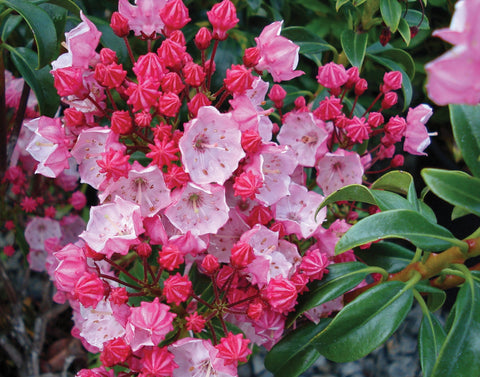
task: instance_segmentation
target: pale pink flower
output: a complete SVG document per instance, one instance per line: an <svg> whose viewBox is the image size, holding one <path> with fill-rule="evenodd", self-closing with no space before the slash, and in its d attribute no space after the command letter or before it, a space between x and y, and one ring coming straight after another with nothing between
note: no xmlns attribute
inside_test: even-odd
<svg viewBox="0 0 480 377"><path fill-rule="evenodd" d="M244 169L247 171L251 170L255 174L260 174L263 178L263 186L259 188L259 192L255 198L268 205L272 205L284 196L289 194L289 187L291 180L290 176L298 165L295 153L290 147L285 145L281 146L274 143L270 143L262 146L259 153L252 157L252 162Z"/></svg>
<svg viewBox="0 0 480 377"><path fill-rule="evenodd" d="M66 140L65 132L59 118L51 118L44 116L25 122L24 126L34 133L26 149L34 159L39 162L35 172L51 178L55 178L65 169L69 169L69 160L70 154Z"/></svg>
<svg viewBox="0 0 480 377"><path fill-rule="evenodd" d="M319 120L315 120L311 112L301 112L295 113L291 112L285 116L283 123L277 138L281 145L289 145L295 152L299 164L308 167L313 167L315 163L315 158L317 151L320 147L328 139L328 134L325 128L323 121Z"/></svg>
<svg viewBox="0 0 480 377"><path fill-rule="evenodd" d="M425 126L425 124L433 114L433 111L431 107L425 104L421 104L414 108L409 109L406 120L407 124L406 127L404 145L403 150L411 154L418 155L427 155L423 151L430 143L430 136Z"/></svg>
<svg viewBox="0 0 480 377"><path fill-rule="evenodd" d="M83 130L80 134L71 152L79 165L79 171L82 183L87 183L97 189L104 180L106 176L104 173L100 173L100 167L96 161L102 158L102 154L107 150L116 150L125 151L126 146L118 142L119 135L114 133L110 128L96 127L88 129Z"/></svg>
<svg viewBox="0 0 480 377"><path fill-rule="evenodd" d="M164 304L160 303L157 296L153 302L149 302L143 301L140 307L131 308L131 313L126 326L125 340L131 347L134 352L145 346L155 346L165 339L165 335L173 329L172 321L177 315L169 311L170 307Z"/></svg>
<svg viewBox="0 0 480 377"><path fill-rule="evenodd" d="M118 6L118 10L121 15L127 18L130 29L134 31L135 35L155 36L155 33L161 34L165 25L160 16L160 12L164 7L168 0L136 0L134 5L130 4L128 0L120 0Z"/></svg>
<svg viewBox="0 0 480 377"><path fill-rule="evenodd" d="M292 183L289 188L290 194L277 202L274 207L276 220L282 221L288 233L294 234L299 238L308 238L319 228L326 217L326 207L316 214L317 209L325 198L313 191L308 191L306 187Z"/></svg>
<svg viewBox="0 0 480 377"><path fill-rule="evenodd" d="M258 339L255 342L260 345L263 345L268 351L281 339L284 330L286 317L281 314L268 309L265 309L259 319L253 322L254 329Z"/></svg>
<svg viewBox="0 0 480 377"><path fill-rule="evenodd" d="M86 259L82 248L74 244L68 244L60 250L53 253L57 261L57 265L53 273L54 283L57 289L57 290L65 292L69 294L73 292L76 282L87 270Z"/></svg>
<svg viewBox="0 0 480 377"><path fill-rule="evenodd" d="M275 82L285 81L290 80L305 73L299 70L294 70L297 67L299 56L298 54L300 47L288 39L280 35L283 21L277 21L265 27L259 36L255 40L260 51L260 59L255 68L261 71L266 70L271 74Z"/></svg>
<svg viewBox="0 0 480 377"><path fill-rule="evenodd" d="M76 327L80 330L79 335L91 346L95 347L100 351L103 349L104 343L115 338L119 338L125 336L125 327L122 323L125 319L125 314L128 314L128 305L124 304L120 306L113 305L107 300L101 300L95 307L86 308L80 304L78 315L74 316Z"/></svg>
<svg viewBox="0 0 480 377"><path fill-rule="evenodd" d="M246 155L241 146L241 133L238 125L232 118L230 114L222 114L215 108L210 106L206 106L199 109L197 117L185 125L185 132L179 142L179 147L182 154L182 161L186 172L190 174L192 181L198 184L214 183L223 184L231 175L238 166L238 162Z"/></svg>
<svg viewBox="0 0 480 377"><path fill-rule="evenodd" d="M78 67L87 70L93 58L95 60L98 56L96 49L100 39L101 33L91 21L80 11L80 15L82 22L73 29L66 33L65 34L65 43L66 41L67 52L59 56L58 59L52 62L53 71L54 70L67 67Z"/></svg>
<svg viewBox="0 0 480 377"><path fill-rule="evenodd" d="M173 371L172 377L196 377L200 376L233 377L237 377L237 369L232 365L224 365L224 360L218 357L218 350L214 347L209 339L197 339L188 337L179 340L171 344L168 348L171 353L175 355L175 361L179 367Z"/></svg>
<svg viewBox="0 0 480 377"><path fill-rule="evenodd" d="M86 230L79 235L94 251L107 255L110 259L113 253L118 253L124 255L128 253L130 246L135 245L140 243L138 237L144 230L141 219L140 208L138 205L125 200L120 197L116 196L112 202L103 205L95 206L90 209L90 216Z"/></svg>
<svg viewBox="0 0 480 377"><path fill-rule="evenodd" d="M50 254L45 246L45 241L49 239L55 239L59 240L62 236L62 232L58 221L47 217L35 217L26 224L24 234L25 238L30 248L29 253L27 256L29 263L31 269L35 271L45 271L46 267L46 261Z"/></svg>
<svg viewBox="0 0 480 377"><path fill-rule="evenodd" d="M354 184L361 184L364 169L359 156L356 152L352 152L340 149L339 149L333 153L327 153L316 163L317 173L317 177L316 179L318 186L322 188L325 196L347 185Z"/></svg>
<svg viewBox="0 0 480 377"><path fill-rule="evenodd" d="M170 192L167 188L164 181L162 172L157 165L151 165L147 167L143 167L136 160L128 173L128 177L122 177L115 182L109 184L104 192L100 193L99 197L101 201L107 201L111 198L117 195L140 206L141 214L144 217L155 215L160 210L166 207L170 204Z"/></svg>
<svg viewBox="0 0 480 377"><path fill-rule="evenodd" d="M480 11L480 2L473 0L461 0L456 3L453 17L449 28L441 29L432 34L454 44L453 48L425 66L427 73L427 82L426 87L429 97L439 105L445 105L451 103L464 103L473 105L480 103L480 82L477 74L480 68L480 49L479 45L480 37L480 27L478 21L478 15Z"/></svg>
<svg viewBox="0 0 480 377"><path fill-rule="evenodd" d="M165 209L165 214L172 224L185 234L188 230L194 235L201 235L211 233L215 233L219 228L225 224L228 219L228 215L229 209L225 200L225 188L219 185L206 185L200 186L192 183L188 183L179 194L174 203Z"/></svg>

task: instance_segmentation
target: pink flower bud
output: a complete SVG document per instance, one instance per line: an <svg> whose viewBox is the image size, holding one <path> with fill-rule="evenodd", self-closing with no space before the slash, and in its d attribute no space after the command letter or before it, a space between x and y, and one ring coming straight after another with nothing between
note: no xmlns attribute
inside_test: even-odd
<svg viewBox="0 0 480 377"><path fill-rule="evenodd" d="M210 45L212 39L212 35L210 31L205 27L201 27L197 33L194 39L195 44L196 46L199 50L203 50L207 49Z"/></svg>
<svg viewBox="0 0 480 377"><path fill-rule="evenodd" d="M150 245L146 242L143 242L138 245L135 248L138 255L143 258L147 258L151 255L152 251L152 249Z"/></svg>
<svg viewBox="0 0 480 377"><path fill-rule="evenodd" d="M161 87L164 92L172 92L178 95L185 87L179 75L175 72L170 72L165 75L161 81Z"/></svg>
<svg viewBox="0 0 480 377"><path fill-rule="evenodd" d="M112 89L118 87L122 84L125 79L127 72L123 69L122 65L114 63L107 65L100 63L96 65L94 77L102 86Z"/></svg>
<svg viewBox="0 0 480 377"><path fill-rule="evenodd" d="M229 0L223 0L222 2L214 5L211 10L207 12L207 16L209 20L213 27L213 38L219 40L225 40L227 36L226 32L236 26L239 21L236 15L236 9L233 3Z"/></svg>
<svg viewBox="0 0 480 377"><path fill-rule="evenodd" d="M248 198L255 199L255 195L259 193L259 189L263 186L263 181L261 177L257 175L250 171L244 172L239 176L235 177L235 182L233 185L235 196L241 196L244 201Z"/></svg>
<svg viewBox="0 0 480 377"><path fill-rule="evenodd" d="M251 153L255 153L260 147L262 143L262 141L261 137L258 132L252 129L250 129L243 132L242 131L241 140L241 145L245 152Z"/></svg>
<svg viewBox="0 0 480 377"><path fill-rule="evenodd" d="M188 9L181 0L171 0L160 10L159 14L161 18L165 25L164 31L166 36L170 35L172 31L177 30L182 28L190 21Z"/></svg>
<svg viewBox="0 0 480 377"><path fill-rule="evenodd" d="M76 67L64 67L66 68L61 68L51 71L54 77L54 85L59 95L62 96L77 95L75 96L81 97L86 94L86 90L83 84L83 69Z"/></svg>
<svg viewBox="0 0 480 377"><path fill-rule="evenodd" d="M247 48L244 53L243 59L243 63L246 67L251 68L256 66L260 60L260 50L256 47L250 47L252 48Z"/></svg>
<svg viewBox="0 0 480 377"><path fill-rule="evenodd" d="M186 301L191 295L193 291L192 287L192 283L187 276L181 276L178 272L174 275L169 277L164 281L164 285L163 294L165 295L167 303L175 303L177 306Z"/></svg>
<svg viewBox="0 0 480 377"><path fill-rule="evenodd" d="M387 92L389 93L385 93L384 97L381 103L381 107L384 109L387 109L393 106L397 103L398 99L398 95L394 92Z"/></svg>
<svg viewBox="0 0 480 377"><path fill-rule="evenodd" d="M390 91L400 89L402 85L402 76L401 72L397 71L392 71L384 74L383 83L380 88L383 93L386 93Z"/></svg>
<svg viewBox="0 0 480 377"><path fill-rule="evenodd" d="M108 48L102 48L100 51L100 62L106 65L113 63L118 63L118 59L115 51L112 50Z"/></svg>
<svg viewBox="0 0 480 377"><path fill-rule="evenodd" d="M115 34L116 35L121 38L128 36L130 29L128 23L128 19L122 15L118 12L113 12L110 25L112 29Z"/></svg>
<svg viewBox="0 0 480 377"><path fill-rule="evenodd" d="M131 349L129 345L124 342L123 338L115 338L104 343L103 349L100 355L100 360L105 367L111 367L124 362L129 357L131 353Z"/></svg>
<svg viewBox="0 0 480 377"><path fill-rule="evenodd" d="M204 82L206 74L205 73L203 67L195 63L191 62L185 65L182 71L184 77L185 83L195 88L200 86Z"/></svg>
<svg viewBox="0 0 480 377"><path fill-rule="evenodd" d="M212 275L218 270L220 266L217 258L211 254L207 254L204 258L201 264L201 271L207 274Z"/></svg>
<svg viewBox="0 0 480 377"><path fill-rule="evenodd" d="M87 202L86 196L80 191L75 191L69 200L70 204L72 205L75 210L79 211L81 210L86 206Z"/></svg>
<svg viewBox="0 0 480 377"><path fill-rule="evenodd" d="M78 280L75 285L74 292L74 297L79 300L81 304L85 307L92 307L95 309L97 305L104 296L104 288L102 280L98 277L96 273L91 273L85 272Z"/></svg>
<svg viewBox="0 0 480 377"><path fill-rule="evenodd" d="M389 42L391 38L391 32L389 27L385 26L382 30L379 38L379 42L380 42L382 46L386 46Z"/></svg>
<svg viewBox="0 0 480 377"><path fill-rule="evenodd" d="M364 79L360 79L356 82L355 87L355 95L358 96L362 95L368 88L368 84L366 80Z"/></svg>
<svg viewBox="0 0 480 377"><path fill-rule="evenodd" d="M348 80L348 76L346 71L343 65L331 62L323 66L319 67L317 78L317 81L323 86L330 89L338 88L345 84Z"/></svg>
<svg viewBox="0 0 480 377"><path fill-rule="evenodd" d="M252 246L245 242L238 242L232 247L230 261L233 267L241 269L245 267L253 261L255 257Z"/></svg>
<svg viewBox="0 0 480 377"><path fill-rule="evenodd" d="M163 114L165 116L170 117L174 117L177 115L181 105L181 102L178 96L172 92L168 92L170 93L165 93L160 96L157 109L159 113Z"/></svg>
<svg viewBox="0 0 480 377"><path fill-rule="evenodd" d="M130 133L132 130L132 120L128 111L113 111L111 118L111 127L112 131L118 134L123 135Z"/></svg>
<svg viewBox="0 0 480 377"><path fill-rule="evenodd" d="M276 108L279 109L283 107L284 101L285 98L287 93L284 88L280 85L278 84L274 84L271 89L269 93L268 97L273 101Z"/></svg>
<svg viewBox="0 0 480 377"><path fill-rule="evenodd" d="M208 106L212 103L211 102L205 94L200 92L201 93L197 93L188 103L187 105L189 112L194 116L192 117L196 117L200 108L204 106Z"/></svg>
<svg viewBox="0 0 480 377"><path fill-rule="evenodd" d="M224 84L227 90L232 93L240 95L245 93L248 90L252 88L254 78L251 73L251 70L246 68L244 65L232 65L231 69L227 69L226 76L224 80Z"/></svg>
<svg viewBox="0 0 480 377"><path fill-rule="evenodd" d="M378 112L370 112L368 116L368 124L369 124L371 128L376 128L380 126L380 125L384 123L384 118L382 114Z"/></svg>
<svg viewBox="0 0 480 377"><path fill-rule="evenodd" d="M360 78L359 76L359 72L358 68L354 66L354 67L349 68L346 72L348 77L347 83L346 81L345 86L347 89L351 89L357 82Z"/></svg>
<svg viewBox="0 0 480 377"><path fill-rule="evenodd" d="M398 155L395 155L391 162L391 167L394 168L399 167L404 165L404 156L400 154L396 154Z"/></svg>
<svg viewBox="0 0 480 377"><path fill-rule="evenodd" d="M205 326L206 322L205 318L201 315L196 312L195 312L190 315L185 317L187 330L192 331L195 333L201 333Z"/></svg>

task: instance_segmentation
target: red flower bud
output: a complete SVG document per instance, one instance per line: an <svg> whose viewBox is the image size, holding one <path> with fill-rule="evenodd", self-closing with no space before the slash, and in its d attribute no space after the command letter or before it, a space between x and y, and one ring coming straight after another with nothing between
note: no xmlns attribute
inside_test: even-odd
<svg viewBox="0 0 480 377"><path fill-rule="evenodd" d="M115 34L116 35L121 38L128 36L130 29L128 23L128 19L118 12L113 12L110 25L112 29Z"/></svg>

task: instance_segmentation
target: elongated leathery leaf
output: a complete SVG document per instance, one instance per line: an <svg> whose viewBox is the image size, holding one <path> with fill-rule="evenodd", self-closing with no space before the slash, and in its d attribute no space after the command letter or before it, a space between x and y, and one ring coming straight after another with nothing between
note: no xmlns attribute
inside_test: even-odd
<svg viewBox="0 0 480 377"><path fill-rule="evenodd" d="M44 10L28 1L22 0L1 0L0 5L2 3L18 12L26 21L34 35L38 53L38 69L49 63L55 56L57 49L57 43L56 30L53 22L49 16Z"/></svg>
<svg viewBox="0 0 480 377"><path fill-rule="evenodd" d="M396 171L391 171L383 175L372 184L371 189L381 189L398 193L406 196L413 181L413 177L410 173L398 170L394 170Z"/></svg>
<svg viewBox="0 0 480 377"><path fill-rule="evenodd" d="M346 56L351 64L359 68L361 67L365 56L368 39L368 33L358 33L352 30L344 30L341 35L341 44Z"/></svg>
<svg viewBox="0 0 480 377"><path fill-rule="evenodd" d="M391 32L395 32L397 29L401 18L402 12L402 8L400 4L397 0L380 0L380 9L382 17L386 25L390 28Z"/></svg>
<svg viewBox="0 0 480 377"><path fill-rule="evenodd" d="M442 377L446 376L467 377L478 376L480 369L480 283L472 279L467 279L466 283L460 288L454 308L450 315L454 316L453 320L449 320L450 327L439 353L430 377Z"/></svg>
<svg viewBox="0 0 480 377"><path fill-rule="evenodd" d="M480 161L478 158L480 155L480 106L458 105L449 105L451 123L455 140L462 153L465 162L474 176L480 177Z"/></svg>
<svg viewBox="0 0 480 377"><path fill-rule="evenodd" d="M423 375L426 377L430 376L434 365L446 335L444 330L436 316L433 314L424 314L421 324L418 340L418 344L421 367L422 367Z"/></svg>
<svg viewBox="0 0 480 377"><path fill-rule="evenodd" d="M298 318L303 312L336 298L360 284L365 277L371 273L371 268L360 262L349 262L347 263L341 263L330 265L328 268L329 271L322 280L312 282L309 286L309 291L301 295L299 298L295 313Z"/></svg>
<svg viewBox="0 0 480 377"><path fill-rule="evenodd" d="M370 353L388 339L403 321L412 306L413 294L411 289L406 289L405 283L396 281L390 281L375 286L362 294L342 309L327 327L314 340L316 349L328 359L337 362L347 362L356 360Z"/></svg>
<svg viewBox="0 0 480 377"><path fill-rule="evenodd" d="M265 367L278 377L294 377L298 376L310 367L309 362L314 356L316 360L319 355L318 351L313 347L312 341L318 333L319 333L330 323L331 319L322 319L318 325L310 323L303 327L297 329L286 336L272 348L265 358ZM303 362L297 363L298 358Z"/></svg>
<svg viewBox="0 0 480 377"><path fill-rule="evenodd" d="M372 244L368 250L358 250L354 253L361 258L361 260L371 266L378 266L385 269L390 273L394 273L399 271L406 267L410 263L414 256L414 252L402 246L386 241L382 241L377 243Z"/></svg>
<svg viewBox="0 0 480 377"><path fill-rule="evenodd" d="M466 243L455 238L448 229L430 222L419 213L411 210L401 209L381 212L365 218L360 221L347 231L337 244L335 250L336 254L342 253L348 250L366 243L388 238L399 238L408 240L416 246L427 251L441 251L455 245L460 247L465 250L468 248Z"/></svg>
<svg viewBox="0 0 480 377"><path fill-rule="evenodd" d="M456 206L464 209L479 216L480 216L480 196L479 192L480 182L480 178L472 177L460 171L450 171L438 169L423 169L421 174L431 191L444 200Z"/></svg>

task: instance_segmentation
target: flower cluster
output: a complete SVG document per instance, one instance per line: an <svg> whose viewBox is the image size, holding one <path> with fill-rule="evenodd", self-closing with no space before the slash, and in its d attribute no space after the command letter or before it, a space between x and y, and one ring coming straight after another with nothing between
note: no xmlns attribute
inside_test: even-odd
<svg viewBox="0 0 480 377"><path fill-rule="evenodd" d="M130 73L119 61L116 52L104 47L97 52L101 32L82 14L82 23L66 34L67 51L52 64L55 86L66 107L61 118L38 117L25 125L32 135L26 149L38 163L35 172L57 178L72 166L82 182L98 190L100 204L91 208L88 222L78 238L66 243L52 242L61 238L60 232L50 232L36 244L49 244L49 272L56 286L56 302L69 301L74 313L74 333L89 351L99 353L103 367L79 372L78 376L114 376L114 365L142 376L237 376L237 363L246 361L253 343L270 349L283 335L287 314L294 311L299 295L308 290L308 283L322 279L330 264L356 260L352 251L335 257L334 245L355 219L353 215L327 220L326 208L316 213L325 196L346 185L361 182L378 160L390 160L388 168L402 165L402 156L396 154L396 144L404 140L403 149L411 154L422 154L430 139L424 125L432 113L426 104L410 109L406 118L396 115L387 119L384 110L396 105L403 78L399 72L386 72L376 98L365 111L357 103L369 86L356 67L348 69L332 62L319 68L317 82L329 93L308 103L302 96L286 111L286 92L279 83L304 74L297 69L299 47L281 35L282 21L267 25L255 40L256 45L245 50L242 63L230 67L226 72L215 72L215 50L239 21L233 3L225 0L206 13L212 28L200 27L193 41L201 57L197 62L187 50L187 42L181 30L190 20L188 10L181 0L157 1L138 0L135 5L122 0L110 23L114 32L126 41L133 67ZM312 322L343 308L342 297L304 313ZM146 53L135 57L127 38L131 32L145 42ZM223 75L223 86L214 91L211 85L213 75ZM269 74L276 85L265 81Z"/></svg>

